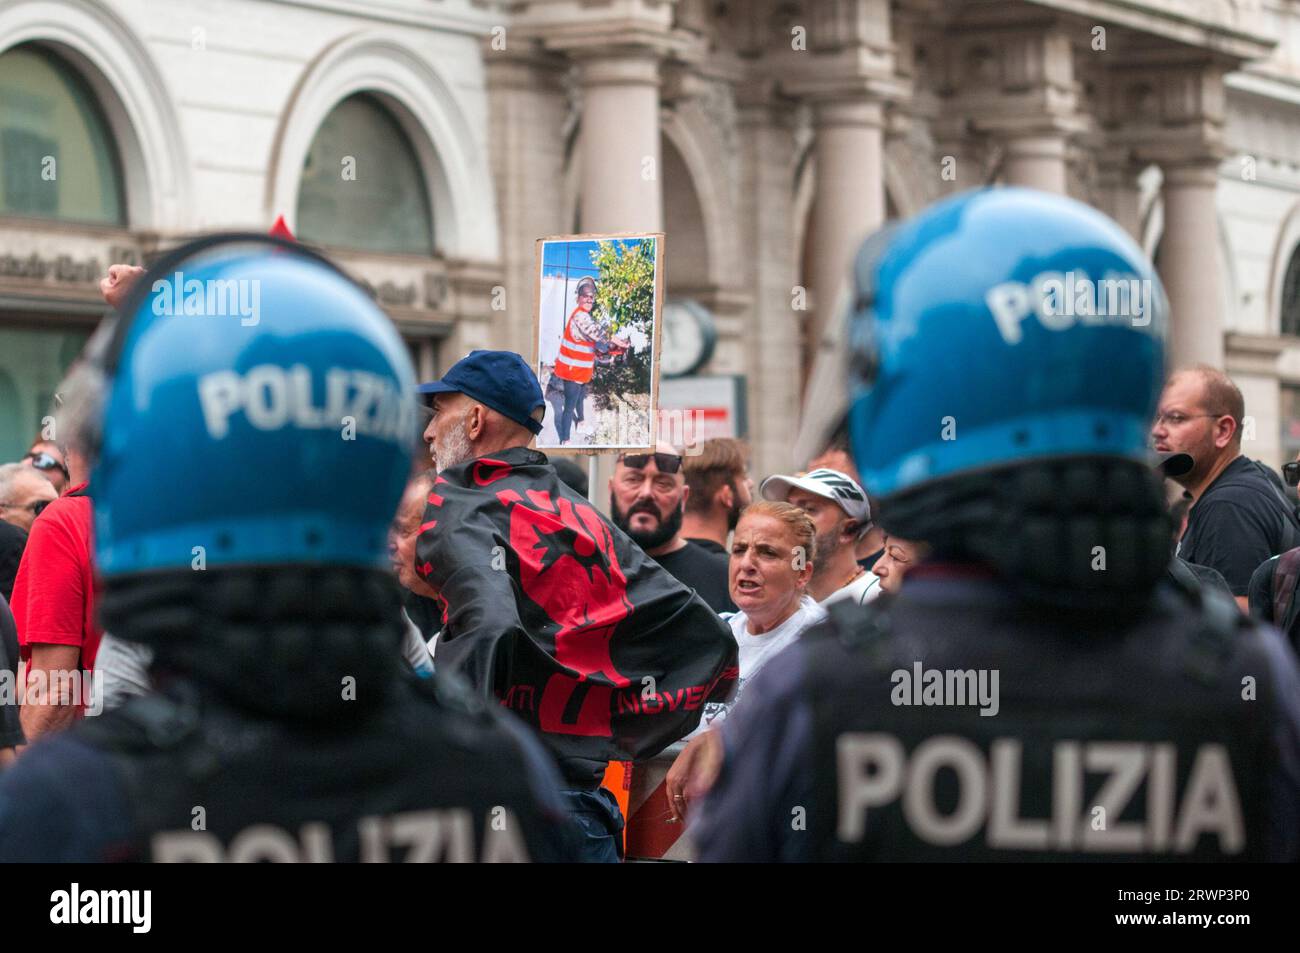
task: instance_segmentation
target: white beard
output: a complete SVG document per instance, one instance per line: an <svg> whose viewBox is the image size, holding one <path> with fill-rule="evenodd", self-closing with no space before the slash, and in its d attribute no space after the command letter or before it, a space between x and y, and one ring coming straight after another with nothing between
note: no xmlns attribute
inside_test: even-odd
<svg viewBox="0 0 1300 953"><path fill-rule="evenodd" d="M438 473L471 459L472 455L472 450L466 430L466 423L463 418L455 426L447 436L446 441L441 444L435 439L432 449L432 455L435 468Z"/></svg>

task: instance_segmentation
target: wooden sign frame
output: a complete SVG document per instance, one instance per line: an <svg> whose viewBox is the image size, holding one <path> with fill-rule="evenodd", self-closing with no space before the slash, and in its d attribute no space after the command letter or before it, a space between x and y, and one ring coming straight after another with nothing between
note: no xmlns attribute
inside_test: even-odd
<svg viewBox="0 0 1300 953"><path fill-rule="evenodd" d="M538 449L550 454L568 454L593 457L609 453L652 451L655 446L658 416L662 314L665 295L665 232L623 232L619 233L590 233L547 236L536 240L535 251L531 364L545 395L549 379L543 380L541 361L541 304L544 252L545 246L550 243L644 240L654 240L655 246L654 298L650 338L651 361L647 435L648 444L611 444L592 447L572 446L543 446L537 442Z"/></svg>

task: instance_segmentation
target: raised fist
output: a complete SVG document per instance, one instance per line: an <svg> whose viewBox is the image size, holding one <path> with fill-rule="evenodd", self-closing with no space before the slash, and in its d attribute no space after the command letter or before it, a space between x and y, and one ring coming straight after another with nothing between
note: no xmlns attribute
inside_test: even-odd
<svg viewBox="0 0 1300 953"><path fill-rule="evenodd" d="M99 287L104 300L112 307L117 308L122 304L134 283L145 271L143 267L124 264L114 264L109 267L108 277L101 279Z"/></svg>

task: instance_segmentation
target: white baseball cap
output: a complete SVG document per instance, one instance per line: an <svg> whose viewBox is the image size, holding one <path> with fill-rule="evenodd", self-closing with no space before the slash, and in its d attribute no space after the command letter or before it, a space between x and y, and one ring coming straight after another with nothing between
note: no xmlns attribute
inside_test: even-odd
<svg viewBox="0 0 1300 953"><path fill-rule="evenodd" d="M832 500L851 518L860 522L864 530L871 524L871 510L866 493L856 481L843 472L827 468L818 468L800 476L774 475L768 477L760 484L760 493L766 500L787 501L791 489L796 488Z"/></svg>

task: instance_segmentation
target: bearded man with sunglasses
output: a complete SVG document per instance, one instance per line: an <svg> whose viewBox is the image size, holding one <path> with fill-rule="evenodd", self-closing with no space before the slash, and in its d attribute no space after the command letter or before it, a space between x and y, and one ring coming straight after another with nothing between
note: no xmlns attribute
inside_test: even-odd
<svg viewBox="0 0 1300 953"><path fill-rule="evenodd" d="M728 592L728 556L714 553L682 536L683 517L690 492L683 470L683 459L671 445L660 443L653 453L625 453L620 455L609 483L611 516L615 524L660 565L681 582L693 589L716 612L735 612L737 608Z"/></svg>
<svg viewBox="0 0 1300 953"><path fill-rule="evenodd" d="M1241 454L1244 402L1240 390L1222 371L1202 365L1172 374L1164 387L1151 433L1157 453L1188 453L1195 463L1189 471L1172 478L1189 492L1193 502L1177 553L1185 561L1217 570L1226 580L1239 606L1246 612L1251 574L1267 559L1300 544L1300 522L1273 475L1265 467Z"/></svg>

